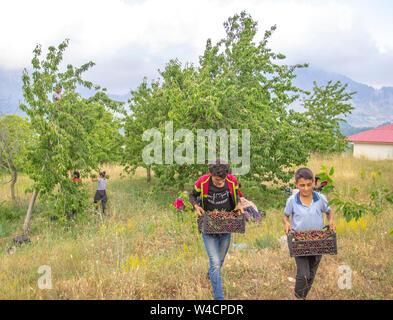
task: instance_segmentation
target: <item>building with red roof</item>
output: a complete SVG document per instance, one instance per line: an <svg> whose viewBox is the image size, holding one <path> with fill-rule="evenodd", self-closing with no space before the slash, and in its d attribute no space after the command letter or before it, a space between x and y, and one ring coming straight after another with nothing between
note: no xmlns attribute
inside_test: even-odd
<svg viewBox="0 0 393 320"><path fill-rule="evenodd" d="M347 140L354 142L354 157L365 157L374 160L393 159L393 123L363 132L347 137Z"/></svg>

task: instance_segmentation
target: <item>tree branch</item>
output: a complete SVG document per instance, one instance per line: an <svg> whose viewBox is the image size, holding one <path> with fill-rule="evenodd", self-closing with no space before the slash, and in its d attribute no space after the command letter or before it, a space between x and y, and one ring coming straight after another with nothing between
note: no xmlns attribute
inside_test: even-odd
<svg viewBox="0 0 393 320"><path fill-rule="evenodd" d="M391 191L390 191L386 193L380 197L376 199L371 202L370 201L370 206L375 204L376 202L381 201L388 196L393 194L393 190Z"/></svg>

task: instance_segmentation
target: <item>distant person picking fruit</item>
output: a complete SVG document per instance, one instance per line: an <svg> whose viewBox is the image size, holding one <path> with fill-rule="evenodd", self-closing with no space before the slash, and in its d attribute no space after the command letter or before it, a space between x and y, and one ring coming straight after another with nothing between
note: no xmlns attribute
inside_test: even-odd
<svg viewBox="0 0 393 320"><path fill-rule="evenodd" d="M107 179L105 178L106 174L106 172L104 171L99 173L99 177L98 179L94 178L91 180L94 182L98 182L97 190L95 195L94 198L94 203L98 204L100 200L102 203L102 213L105 214L105 210L107 201L106 187ZM98 206L97 204L96 210L98 210Z"/></svg>
<svg viewBox="0 0 393 320"><path fill-rule="evenodd" d="M61 85L57 87L55 92L52 97L53 102L55 102L60 101L62 96L61 94L62 90L62 86Z"/></svg>

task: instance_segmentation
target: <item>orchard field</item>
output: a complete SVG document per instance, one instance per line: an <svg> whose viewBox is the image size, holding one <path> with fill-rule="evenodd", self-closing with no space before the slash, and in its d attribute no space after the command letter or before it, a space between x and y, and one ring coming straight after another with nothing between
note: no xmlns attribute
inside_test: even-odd
<svg viewBox="0 0 393 320"><path fill-rule="evenodd" d="M205 277L209 265L202 239L196 228L196 217L188 215L179 218L169 207L177 195L178 189L154 191L153 187L157 182L153 175L151 184L146 183L146 170L140 167L133 176L121 176L122 167L107 165L105 169L110 177L107 188L108 196L108 215L104 217L87 212L70 221L51 221L49 216L41 213L49 211L38 198L31 225L31 243L16 246L16 251L6 251L13 246L12 239L23 231L22 226L31 194L24 194L23 190L32 183L28 177L21 175L15 187L19 205L12 204L8 185L0 185L0 299L213 299L210 281ZM267 212L261 223L247 222L245 234L233 234L230 248L222 269L225 299L293 299L293 291L296 268L294 259L290 258L287 245L279 240L283 235L282 213L287 196L283 192L284 186L276 187L268 186L267 191L262 192L242 181L242 193L257 204L258 208ZM353 220L347 223L340 213L335 215L338 241L338 255L324 256L308 299L393 299L393 235L388 233L393 227L393 206L388 203L378 215L366 214L357 221ZM308 160L308 166L317 174L322 164L334 168L334 186L345 197L350 197L352 188L358 188L357 202L366 202L375 185L392 189L393 185L392 161L375 161L353 158L347 155L313 156ZM52 289L40 290L37 284L40 277L38 270L43 264L51 267ZM340 275L339 266L350 266L352 273L350 289L340 289L338 285ZM90 199L94 198L95 184L86 179L82 182L89 185ZM246 243L245 247L238 249L231 244ZM371 177L371 172L382 172L375 178ZM362 169L366 174L361 177Z"/></svg>
<svg viewBox="0 0 393 320"><path fill-rule="evenodd" d="M114 101L105 88L84 79L84 73L96 64L91 61L74 67L66 54L70 39L44 49L39 43L34 47L31 63L22 73L23 100L18 107L27 116L6 115L0 118L0 299L212 299L212 287L206 275L209 263L202 239L198 232L195 213L189 210L179 214L170 208L180 191L191 190L193 181L208 171L207 162L230 151L228 160L246 198L255 202L259 209L267 213L260 223L248 222L245 234L233 234L232 243L222 270L224 294L226 299L292 299L296 267L285 242L282 214L287 196L284 192L296 169L308 165L324 181L329 181L323 192L335 186L335 192L327 195L336 214L338 255L324 256L308 299L393 299L393 182L392 161L373 161L354 159L346 153L350 146L340 127L355 107L351 101L356 92L348 92L348 84L329 80L324 84L314 83L310 92L294 86L297 69L308 67L308 63L288 65L285 54L273 51L267 44L278 26L274 25L263 32L247 12L243 11L224 21L225 36L217 42L208 39L196 65L172 57L154 80L146 77L136 88L133 84L128 102ZM106 217L96 213L92 204L96 186L93 181L103 169L107 175L108 208ZM14 236L27 235L32 242L18 246L13 243ZM292 103L298 103L302 108L296 112ZM77 179L81 174L82 184L70 178ZM81 95L82 89L92 95Z"/></svg>

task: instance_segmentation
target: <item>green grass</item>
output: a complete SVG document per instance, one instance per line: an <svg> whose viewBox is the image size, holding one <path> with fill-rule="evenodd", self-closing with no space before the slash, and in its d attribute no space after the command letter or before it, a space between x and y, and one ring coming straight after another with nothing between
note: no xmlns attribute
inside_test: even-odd
<svg viewBox="0 0 393 320"><path fill-rule="evenodd" d="M26 212L27 207L25 204L21 205L22 204L16 204L12 202L8 202L2 201L0 204L0 239L11 235L17 231L23 223Z"/></svg>
<svg viewBox="0 0 393 320"><path fill-rule="evenodd" d="M272 249L278 249L280 245L279 245L278 241L275 236L268 234L264 234L266 235L263 235L257 239L255 241L254 245L259 249L271 248Z"/></svg>

